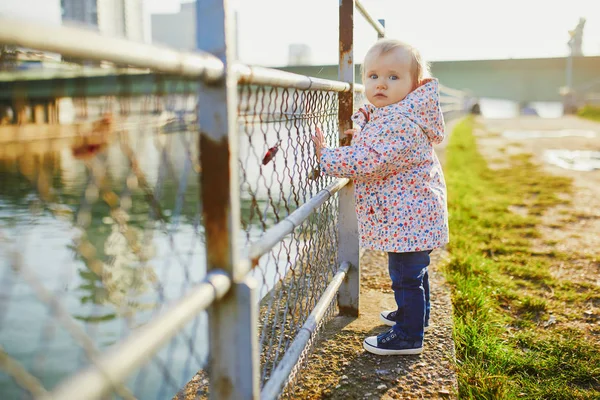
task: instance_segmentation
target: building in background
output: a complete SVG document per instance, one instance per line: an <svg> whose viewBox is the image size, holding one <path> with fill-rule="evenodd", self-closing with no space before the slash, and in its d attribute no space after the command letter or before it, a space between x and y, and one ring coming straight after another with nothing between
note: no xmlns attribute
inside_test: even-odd
<svg viewBox="0 0 600 400"><path fill-rule="evenodd" d="M196 48L196 35L195 31L196 23L196 5L194 1L190 3L182 3L179 12L175 13L161 14L151 14L152 43L165 45L171 47L184 50L192 50Z"/></svg>
<svg viewBox="0 0 600 400"><path fill-rule="evenodd" d="M188 2L186 3L181 3L179 11L175 13L152 14L150 23L151 27L151 39L153 44L165 45L169 47L184 50L193 50L197 48L196 39L196 2ZM236 45L235 52L235 58L238 59L238 45L239 41L238 28L238 13L234 12L235 41Z"/></svg>
<svg viewBox="0 0 600 400"><path fill-rule="evenodd" d="M98 23L97 0L61 0L62 18L63 23L68 24L71 22L89 27L97 27Z"/></svg>
<svg viewBox="0 0 600 400"><path fill-rule="evenodd" d="M98 7L98 25L101 33L113 36L124 37L131 40L143 42L145 38L144 29L144 11L143 0L104 0L99 2Z"/></svg>
<svg viewBox="0 0 600 400"><path fill-rule="evenodd" d="M144 17L144 4L143 0L61 0L63 25L82 25L92 29L96 29L101 33L110 36L123 37L132 40L142 42L146 40Z"/></svg>

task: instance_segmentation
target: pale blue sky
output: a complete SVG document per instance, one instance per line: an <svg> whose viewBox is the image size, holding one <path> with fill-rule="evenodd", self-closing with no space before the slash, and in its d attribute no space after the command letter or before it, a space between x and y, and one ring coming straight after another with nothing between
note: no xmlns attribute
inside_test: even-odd
<svg viewBox="0 0 600 400"><path fill-rule="evenodd" d="M573 29L581 17L588 18L584 33L584 53L590 55L600 55L600 0L574 0L553 2L548 0L504 0L500 1L480 0L361 0L363 4L375 18L385 18L389 36L407 41L420 48L426 58L430 60L543 57L559 57L567 54L568 30ZM312 48L312 63L337 63L338 0L230 0L230 5L239 12L240 34L240 59L249 64L281 65L287 62L288 47L290 43L306 43ZM358 14L356 24L356 56L359 63L370 44L376 39L376 34ZM150 11L172 11L177 8L178 0L145 0Z"/></svg>

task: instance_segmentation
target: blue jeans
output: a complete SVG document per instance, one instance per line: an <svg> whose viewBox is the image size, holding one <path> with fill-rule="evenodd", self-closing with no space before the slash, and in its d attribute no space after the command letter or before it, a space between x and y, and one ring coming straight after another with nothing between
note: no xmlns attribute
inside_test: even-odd
<svg viewBox="0 0 600 400"><path fill-rule="evenodd" d="M393 328L395 332L405 339L418 341L423 339L424 333L424 325L428 324L430 311L430 301L428 271L431 250L427 251L400 253L388 252L388 267L398 311L396 318L396 323Z"/></svg>

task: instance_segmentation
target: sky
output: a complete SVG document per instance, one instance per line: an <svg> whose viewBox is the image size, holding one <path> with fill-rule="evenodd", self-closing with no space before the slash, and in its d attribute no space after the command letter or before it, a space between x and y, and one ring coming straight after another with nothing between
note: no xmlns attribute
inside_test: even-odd
<svg viewBox="0 0 600 400"><path fill-rule="evenodd" d="M419 48L428 61L447 60L558 57L567 55L568 31L576 26L581 16L587 18L583 38L583 50L585 55L600 55L600 0L494 0L361 0L374 19L385 18L388 37L404 40ZM239 49L240 61L255 65L278 66L287 65L289 45L294 43L305 44L311 47L311 64L338 64L338 20L339 0L228 0L231 8L237 11L239 24ZM0 13L7 13L30 19L54 21L60 25L60 0L0 0ZM355 60L360 64L367 49L377 39L377 34L357 11L355 19ZM180 0L144 0L147 13L178 12Z"/></svg>
<svg viewBox="0 0 600 400"><path fill-rule="evenodd" d="M568 51L569 30L574 29L581 17L587 18L583 38L583 52L587 55L600 55L600 0L561 0L554 2L547 0L423 0L419 1L391 0L361 0L364 6L375 19L385 18L386 36L407 41L420 49L425 58L430 61L450 60L555 57L565 56ZM312 64L337 64L338 44L338 20L339 0L229 0L230 6L238 12L240 42L239 47L240 60L245 63L273 66L287 64L289 44L306 43L311 49ZM376 40L377 34L357 11L355 19L355 57L360 64L369 46ZM145 0L148 12L169 12L177 9L179 0Z"/></svg>

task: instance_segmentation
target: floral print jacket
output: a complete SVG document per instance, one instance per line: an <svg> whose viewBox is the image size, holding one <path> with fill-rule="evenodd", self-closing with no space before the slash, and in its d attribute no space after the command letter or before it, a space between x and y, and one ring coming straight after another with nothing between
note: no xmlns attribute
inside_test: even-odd
<svg viewBox="0 0 600 400"><path fill-rule="evenodd" d="M351 117L361 130L355 133L350 146L322 150L320 165L322 172L330 176L352 178L355 184L355 201L361 247L389 252L409 252L429 250L445 245L449 241L446 189L442 168L432 145L441 143L445 135L444 121L439 102L439 88L437 79L428 79L400 102L379 108L369 105L364 106Z"/></svg>

